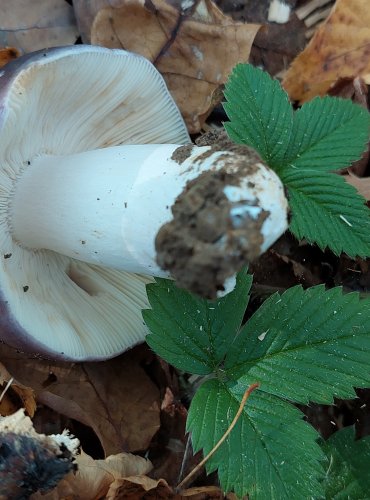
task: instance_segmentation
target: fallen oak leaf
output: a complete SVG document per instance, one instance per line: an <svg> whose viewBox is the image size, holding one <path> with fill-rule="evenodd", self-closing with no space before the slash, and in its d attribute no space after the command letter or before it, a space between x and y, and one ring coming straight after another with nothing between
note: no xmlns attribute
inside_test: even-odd
<svg viewBox="0 0 370 500"><path fill-rule="evenodd" d="M25 354L18 354L11 348L0 344L0 359L16 379L27 383L35 392L37 401L44 404L59 413L79 421L91 427L99 438L106 456L124 451L145 450L159 427L159 391L140 365L149 351L142 347L136 348L123 355L108 361L97 363L68 363L39 360Z"/></svg>
<svg viewBox="0 0 370 500"><path fill-rule="evenodd" d="M283 85L291 98L302 103L317 95L324 95L335 81L340 77L347 77L367 75L370 71L370 12L368 0L337 0L328 18L318 29L305 49L294 61L284 77Z"/></svg>
<svg viewBox="0 0 370 500"><path fill-rule="evenodd" d="M238 63L248 61L253 40L261 25L236 22L226 15L210 0L196 0L186 3L187 10L180 10L162 0L151 0L144 3L140 0L122 0L120 7L105 7L98 12L93 22L91 30L91 40L93 44L114 48L120 48L139 53L154 63L163 76L169 89L181 111L191 133L199 132L207 116L221 99L220 86L225 83L233 67Z"/></svg>

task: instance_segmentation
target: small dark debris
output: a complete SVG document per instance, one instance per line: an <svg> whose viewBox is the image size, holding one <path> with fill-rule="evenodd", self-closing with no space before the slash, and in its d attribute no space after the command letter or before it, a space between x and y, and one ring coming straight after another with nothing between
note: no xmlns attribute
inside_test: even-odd
<svg viewBox="0 0 370 500"><path fill-rule="evenodd" d="M12 255L12 253L8 253L3 255L4 259L9 259Z"/></svg>
<svg viewBox="0 0 370 500"><path fill-rule="evenodd" d="M26 292L29 290L29 286L28 285L24 285L26 286L23 286L23 291Z"/></svg>

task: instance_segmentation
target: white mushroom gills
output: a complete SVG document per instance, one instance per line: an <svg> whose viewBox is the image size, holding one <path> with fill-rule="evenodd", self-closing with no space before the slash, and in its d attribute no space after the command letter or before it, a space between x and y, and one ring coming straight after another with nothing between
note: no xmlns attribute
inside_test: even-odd
<svg viewBox="0 0 370 500"><path fill-rule="evenodd" d="M91 264L154 276L169 276L157 265L154 243L156 234L162 225L172 219L171 207L188 182L207 170L224 168L226 157L228 168L232 168L232 159L240 160L240 156L231 152L213 152L205 154L211 147L194 147L186 159L179 163L171 158L181 145L165 144L147 144L118 146L64 156L39 156L31 160L18 179L11 207L10 219L14 239L23 247L34 250L47 249ZM263 210L270 212L261 229L263 237L262 253L287 229L287 202L282 184L277 175L261 163L255 173L244 180L241 186L226 186L224 193L237 206L231 209L231 217L238 225L238 218L246 214L254 219Z"/></svg>

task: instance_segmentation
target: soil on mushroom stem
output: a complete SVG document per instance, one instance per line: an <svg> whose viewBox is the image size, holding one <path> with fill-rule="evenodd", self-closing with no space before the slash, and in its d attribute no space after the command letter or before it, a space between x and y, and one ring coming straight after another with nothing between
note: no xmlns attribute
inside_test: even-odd
<svg viewBox="0 0 370 500"><path fill-rule="evenodd" d="M198 178L189 182L172 207L173 220L162 227L156 238L157 261L162 268L169 270L179 286L207 298L215 299L218 291L223 291L225 280L239 270L247 262L257 257L260 253L260 248L263 241L261 230L264 221L269 214L263 210L257 218L245 217L236 229L232 222L230 212L233 205L223 191L226 186L239 186L242 179L256 171L256 163L260 162L258 155L248 147L248 163L243 157L238 168L233 168L232 173L224 168L218 171L203 172ZM215 149L213 148L204 154L212 154ZM224 160L227 166L227 155Z"/></svg>

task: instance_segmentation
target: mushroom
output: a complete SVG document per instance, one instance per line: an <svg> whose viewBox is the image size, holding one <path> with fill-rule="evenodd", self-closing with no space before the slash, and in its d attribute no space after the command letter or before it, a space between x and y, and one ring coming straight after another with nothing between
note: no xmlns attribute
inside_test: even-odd
<svg viewBox="0 0 370 500"><path fill-rule="evenodd" d="M187 185L205 172L226 170L232 176L243 161L243 155L230 151L219 151L211 146L192 146L181 116L160 75L151 63L141 56L123 51L81 45L51 49L29 54L10 63L0 71L0 250L2 255L0 262L0 338L16 348L55 359L72 360L101 360L115 356L144 340L147 331L140 310L149 307L144 286L156 276L169 277L171 273L158 266L155 245L156 233L172 220L171 207ZM271 170L257 161L249 176L222 188L239 227L244 217L255 219L264 214L257 229L262 235L259 253L269 247L287 228L287 205L281 182ZM269 184L268 195L260 197L256 191L246 194L252 184L262 180Z"/></svg>

